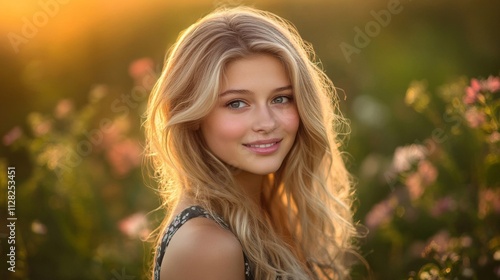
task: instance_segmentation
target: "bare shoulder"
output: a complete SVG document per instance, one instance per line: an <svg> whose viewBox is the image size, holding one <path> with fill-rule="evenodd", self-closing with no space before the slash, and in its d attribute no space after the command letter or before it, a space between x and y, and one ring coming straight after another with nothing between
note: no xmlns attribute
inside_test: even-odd
<svg viewBox="0 0 500 280"><path fill-rule="evenodd" d="M220 280L231 279L245 279L244 270L244 261L242 248L237 238L229 231L221 227L214 221L210 219L199 217L188 221L176 232L169 244L165 252L161 267L160 279L176 280L177 279L205 279L209 280L214 279Z"/></svg>

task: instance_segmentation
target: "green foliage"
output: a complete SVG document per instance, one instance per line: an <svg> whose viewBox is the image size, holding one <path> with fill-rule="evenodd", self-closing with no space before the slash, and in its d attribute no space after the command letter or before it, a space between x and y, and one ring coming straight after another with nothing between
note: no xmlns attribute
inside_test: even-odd
<svg viewBox="0 0 500 280"><path fill-rule="evenodd" d="M463 78L440 87L436 86L459 75L480 76L499 70L498 1L489 0L479 4L472 1L402 1L403 11L396 16L348 63L339 47L342 42L354 43L354 27L365 27L373 18L371 13L386 9L388 1L357 2L346 1L241 1L284 16L296 25L304 39L312 43L327 73L339 89L341 110L351 121L352 131L347 151L352 157L349 169L357 177L358 209L356 218L369 227L370 232L362 244L362 251L369 263L375 279L439 278L458 279L498 279L499 231L498 92L485 89L496 78L473 81ZM16 166L17 236L16 274L7 274L6 262L0 262L0 279L138 279L145 275L150 261L150 245L140 240L158 224L158 218L145 215L158 206L158 200L145 182L138 163L142 160L137 151L141 144L140 118L151 82L148 60L140 60L129 70L139 91L133 91L125 70L132 59L146 55L159 64L178 32L215 7L221 1L179 2L172 1L130 2L103 6L102 1L74 1L64 6L14 55L9 45L1 55L2 66L1 120L0 129L4 146L0 145L0 220L6 221L6 167ZM31 6L7 5L0 20L6 31L22 34L24 16L30 20L44 10L35 1ZM404 170L393 168L393 153L412 157ZM4 228L0 233L1 253L8 252ZM412 83L405 99L403 93L411 79L424 79ZM96 82L106 84L94 87L87 96L88 87ZM403 98L415 111L402 106ZM393 150L404 143L412 145Z"/></svg>
<svg viewBox="0 0 500 280"><path fill-rule="evenodd" d="M469 86L465 78L440 87L434 95L430 93L425 82L413 82L408 89L405 100L408 105L428 118L436 127L426 140L396 149L392 162L384 175L392 191L369 211L365 220L370 230L366 247L373 249L374 258L389 259L389 269L381 268L382 263L374 262L372 267L381 279L403 278L405 273L409 279L500 279L500 183L498 171L500 167L500 135L499 130L500 78L491 76L483 80L472 79Z"/></svg>
<svg viewBox="0 0 500 280"><path fill-rule="evenodd" d="M143 97L137 103L123 102L128 110L110 110L118 100L127 100L112 95L106 86L97 86L90 92L88 104L77 110L69 99L61 100L51 115L36 113L30 114L27 119L29 130L25 132L19 127L12 129L4 138L4 143L14 151L25 153L29 160L29 176L20 182L16 189L19 223L17 234L17 271L14 275L19 279L41 279L49 275L62 279L70 279L77 275L79 279L112 279L123 275L134 277L147 274L151 244L143 242L153 225L147 222L145 212L153 209L156 202L153 193L145 187L140 168L142 149L140 145L140 114L144 107ZM382 175L392 190L366 214L365 223L370 230L364 249L372 252L367 258L376 276L385 279L399 278L418 279L493 279L499 277L500 265L500 190L498 170L500 163L499 105L500 79L495 76L484 80L472 79L469 86L465 78L440 87L435 95L430 93L425 82L420 81L412 83L405 97L407 104L431 120L435 127L429 138L396 149L391 163ZM136 69L136 89L150 89L152 76L147 60L139 60L133 64ZM4 171L9 163L3 159L1 164ZM385 260L382 265L372 257ZM1 174L2 182L6 181L5 174Z"/></svg>
<svg viewBox="0 0 500 280"><path fill-rule="evenodd" d="M136 98L137 104L129 102L120 106L130 106L129 110L110 110L124 96L114 97L106 86L96 86L89 94L89 103L77 111L69 99L61 100L52 114L31 113L27 118L28 130L24 133L20 127L15 127L4 137L4 141L14 152L27 154L29 166L16 166L17 170L26 172L24 181L20 175L16 190L17 218L16 246L17 254L16 272L9 275L16 279L114 279L112 275L130 275L137 278L146 274L145 260L149 260L150 244L142 242L148 237L151 227L147 221L145 213L155 208L157 201L152 191L145 186L141 170L142 154L140 123L140 112L144 105L144 99ZM135 78L140 82L147 82L149 77L143 71ZM149 90L150 84L142 83L134 89ZM9 163L2 161L2 171ZM6 184L2 184L2 192L6 192Z"/></svg>

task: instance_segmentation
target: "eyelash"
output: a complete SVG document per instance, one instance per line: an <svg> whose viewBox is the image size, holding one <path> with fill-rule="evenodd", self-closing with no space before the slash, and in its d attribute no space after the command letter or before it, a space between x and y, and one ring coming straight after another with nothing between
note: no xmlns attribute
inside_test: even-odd
<svg viewBox="0 0 500 280"><path fill-rule="evenodd" d="M279 98L287 98L288 100L289 101L279 103L277 104L282 104L292 102L293 100L293 96L291 95L284 95L280 96L277 96L277 97L273 99L273 101Z"/></svg>
<svg viewBox="0 0 500 280"><path fill-rule="evenodd" d="M231 104L240 103L245 103L244 101L240 100L233 100L227 103L226 104L225 106L230 109L239 109L243 107L231 107Z"/></svg>
<svg viewBox="0 0 500 280"><path fill-rule="evenodd" d="M289 103L293 101L293 96L291 95L280 95L282 96L278 96L273 99L273 103L276 104L284 104ZM230 109L239 109L243 107L231 107L231 104L240 103L246 103L242 100L233 100L226 103L225 106L226 107ZM289 100L287 101L278 103L274 103L275 100L279 98L285 98Z"/></svg>

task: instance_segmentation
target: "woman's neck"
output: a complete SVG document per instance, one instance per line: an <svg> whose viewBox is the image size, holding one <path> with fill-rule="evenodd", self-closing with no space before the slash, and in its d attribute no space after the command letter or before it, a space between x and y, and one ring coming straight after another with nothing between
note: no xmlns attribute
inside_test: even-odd
<svg viewBox="0 0 500 280"><path fill-rule="evenodd" d="M265 176L246 172L239 170L234 176L236 182L239 186L243 188L243 189L250 199L254 201L256 205L260 206L262 201L261 202L264 179Z"/></svg>

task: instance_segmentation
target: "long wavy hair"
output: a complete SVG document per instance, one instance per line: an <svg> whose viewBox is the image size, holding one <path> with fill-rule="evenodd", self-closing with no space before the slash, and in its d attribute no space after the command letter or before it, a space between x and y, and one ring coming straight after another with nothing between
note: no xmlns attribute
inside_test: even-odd
<svg viewBox="0 0 500 280"><path fill-rule="evenodd" d="M311 46L305 43L291 24L274 14L246 7L219 9L202 18L181 33L178 39L168 52L164 68L150 96L145 123L147 150L159 188L159 193L167 213L158 233L163 231L182 195L188 196L208 211L223 217L239 240L252 266L252 274L257 279L349 279L349 256L353 249L353 238L356 234L352 219L352 184L340 151L339 131L347 124L338 109L338 98L330 80L318 66ZM226 65L230 62L253 54L267 54L278 58L283 64L291 81L300 122L296 140L279 170L266 176L262 205L256 205L248 199L242 189L236 187L234 176L235 169L217 158L208 148L199 129L200 121L215 107Z"/></svg>

